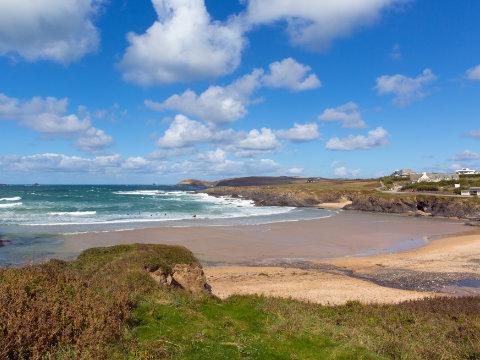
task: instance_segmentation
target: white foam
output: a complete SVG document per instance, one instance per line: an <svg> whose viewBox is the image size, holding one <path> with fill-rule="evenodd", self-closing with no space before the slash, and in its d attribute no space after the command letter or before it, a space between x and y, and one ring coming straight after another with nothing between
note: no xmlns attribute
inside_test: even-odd
<svg viewBox="0 0 480 360"><path fill-rule="evenodd" d="M74 212L49 212L49 215L56 216L71 216L76 217L89 216L96 215L96 211L76 211Z"/></svg>
<svg viewBox="0 0 480 360"><path fill-rule="evenodd" d="M113 192L113 194L120 195L128 195L147 196L156 196L164 194L164 192L159 190L136 190L134 191L121 191Z"/></svg>
<svg viewBox="0 0 480 360"><path fill-rule="evenodd" d="M23 198L17 196L16 197L2 198L0 198L0 201L19 201Z"/></svg>
<svg viewBox="0 0 480 360"><path fill-rule="evenodd" d="M11 208L15 207L22 206L22 203L20 202L15 202L17 203L12 203L0 204L0 208Z"/></svg>

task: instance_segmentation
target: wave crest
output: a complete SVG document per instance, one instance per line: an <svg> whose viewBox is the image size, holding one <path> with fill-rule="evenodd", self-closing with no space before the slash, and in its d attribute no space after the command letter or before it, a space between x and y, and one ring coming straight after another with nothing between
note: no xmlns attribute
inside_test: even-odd
<svg viewBox="0 0 480 360"><path fill-rule="evenodd" d="M12 197L0 198L0 201L18 201L22 200L22 198L18 196L14 197Z"/></svg>

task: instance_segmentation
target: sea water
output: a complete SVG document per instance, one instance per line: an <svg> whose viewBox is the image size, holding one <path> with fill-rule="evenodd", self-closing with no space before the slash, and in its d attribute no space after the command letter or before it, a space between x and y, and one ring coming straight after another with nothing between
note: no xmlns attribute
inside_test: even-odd
<svg viewBox="0 0 480 360"><path fill-rule="evenodd" d="M21 263L26 258L49 257L61 243L61 235L82 232L117 231L131 229L164 226L201 226L250 225L283 221L293 221L319 218L333 215L336 212L314 209L300 209L289 207L257 207L252 201L240 198L216 197L199 192L200 188L171 186L121 185L46 185L34 186L8 185L0 187L0 235L4 240L4 246L0 246L0 265Z"/></svg>

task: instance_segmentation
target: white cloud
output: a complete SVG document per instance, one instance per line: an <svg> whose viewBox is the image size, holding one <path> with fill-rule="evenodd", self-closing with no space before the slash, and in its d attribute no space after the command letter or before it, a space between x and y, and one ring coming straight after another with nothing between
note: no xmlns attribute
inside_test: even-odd
<svg viewBox="0 0 480 360"><path fill-rule="evenodd" d="M113 143L113 139L102 130L93 127L89 118L87 117L81 119L76 114L67 114L68 106L68 99L59 99L52 97L43 98L39 97L34 97L30 100L26 101L22 101L18 99L9 97L4 94L0 93L0 120L12 120L17 122L21 125L37 132L48 138L71 138L75 140L74 145L83 150L88 151L92 151L99 150Z"/></svg>
<svg viewBox="0 0 480 360"><path fill-rule="evenodd" d="M270 64L270 72L266 75L263 69L255 69L250 73L237 79L227 86L210 86L204 92L199 94L189 89L181 94L174 94L162 102L155 102L151 100L145 100L145 105L149 108L156 111L176 111L189 116L196 117L213 124L231 123L247 115L249 105L253 102L252 97L255 91L264 86L269 86L277 88L284 88L296 91L308 90L317 87L320 83L316 75L310 73L310 67L299 63L290 58Z"/></svg>
<svg viewBox="0 0 480 360"><path fill-rule="evenodd" d="M0 55L8 55L21 56L29 61L44 60L50 60L65 64L78 60L86 54L96 50L99 43L99 35L93 21L103 0L1 0L0 5Z"/></svg>
<svg viewBox="0 0 480 360"><path fill-rule="evenodd" d="M392 5L404 2L404 0L324 0L320 1L304 0L249 0L246 17L246 21L252 25L269 24L284 20L288 25L288 34L293 44L305 46L314 50L321 50L328 46L333 39L346 36L353 32L354 30L373 23L378 19L383 11Z"/></svg>
<svg viewBox="0 0 480 360"><path fill-rule="evenodd" d="M15 155L5 156L0 156L0 163L5 170L24 172L37 171L60 172L96 172L109 167L115 167L119 165L119 159L116 157L100 157L91 159L75 156L69 156L61 154L48 153L25 156L19 156Z"/></svg>
<svg viewBox="0 0 480 360"><path fill-rule="evenodd" d="M337 137L335 137L329 140L326 145L326 148L330 150L346 151L357 150L359 149L364 150L370 149L387 145L389 135L387 131L381 127L376 128L376 129L369 131L367 136L361 135L355 136L351 135L346 138L341 139Z"/></svg>
<svg viewBox="0 0 480 360"><path fill-rule="evenodd" d="M468 150L466 150L463 152L455 155L452 160L461 162L464 161L473 161L480 160L480 153L475 152Z"/></svg>
<svg viewBox="0 0 480 360"><path fill-rule="evenodd" d="M213 78L230 73L237 68L241 60L241 55L245 42L242 31L234 20L224 23L212 21L203 0L151 0L158 17L154 24L143 34L128 33L129 46L119 66L125 79L143 85L149 85L189 81L207 78Z"/></svg>
<svg viewBox="0 0 480 360"><path fill-rule="evenodd" d="M313 89L320 87L321 83L315 74L312 74L310 67L299 63L291 58L287 58L279 62L275 62L269 65L269 73L264 76L263 80L266 86L277 88L285 88L294 91L301 91Z"/></svg>
<svg viewBox="0 0 480 360"><path fill-rule="evenodd" d="M252 73L244 76L225 87L217 86L211 86L205 91L199 95L190 89L179 95L175 94L161 103L154 102L150 100L145 101L146 106L157 111L163 111L167 110L176 111L192 116L200 118L208 122L215 123L229 123L244 117L247 113L247 107L250 102L250 98L252 94L260 85L260 81L263 71L259 69L255 69Z"/></svg>
<svg viewBox="0 0 480 360"><path fill-rule="evenodd" d="M393 94L394 98L394 104L398 106L405 106L416 100L422 99L428 95L426 87L438 78L436 76L430 69L425 69L421 74L414 78L413 78L398 74L394 75L384 75L377 78L375 87L379 95Z"/></svg>
<svg viewBox="0 0 480 360"><path fill-rule="evenodd" d="M294 167L287 170L287 171L289 174L296 175L302 174L304 171L304 169L300 167Z"/></svg>
<svg viewBox="0 0 480 360"><path fill-rule="evenodd" d="M137 170L145 167L149 165L150 165L150 161L142 157L130 157L126 159L122 165L122 167L128 170Z"/></svg>
<svg viewBox="0 0 480 360"><path fill-rule="evenodd" d="M249 150L260 150L264 151L269 150L273 150L279 146L277 139L274 132L270 129L266 128L262 128L260 131L256 129L251 130L246 136L246 137L239 141L237 146L242 149Z"/></svg>
<svg viewBox="0 0 480 360"><path fill-rule="evenodd" d="M223 162L226 160L227 154L224 150L220 149L217 149L213 151L206 151L208 152L198 154L197 158L200 160L210 162L216 163Z"/></svg>
<svg viewBox="0 0 480 360"><path fill-rule="evenodd" d="M345 166L340 166L342 167L338 167L334 168L334 175L338 177L346 178L351 177L355 177L359 175L361 171L358 169L350 169Z"/></svg>
<svg viewBox="0 0 480 360"><path fill-rule="evenodd" d="M132 173L147 174L157 174L162 172L165 167L162 162L149 160L142 157L132 157L125 159L118 154L105 156L98 156L90 158L53 153L38 154L23 156L14 155L0 156L0 166L6 171L21 173L22 172L33 172L37 173L46 172L53 172L79 174L89 173L90 174L113 175L127 175Z"/></svg>
<svg viewBox="0 0 480 360"><path fill-rule="evenodd" d="M107 177L117 177L128 176L132 174L146 175L175 174L188 174L200 177L213 176L263 174L275 173L281 169L281 165L270 159L264 159L232 160L228 159L225 152L220 149L200 154L192 159L178 162L171 162L138 156L125 158L117 154L105 156L98 156L90 158L53 153L43 153L24 156L14 155L0 155L0 168L7 173L33 173L37 174L54 173L70 174L75 177L86 174L100 175L103 180Z"/></svg>
<svg viewBox="0 0 480 360"><path fill-rule="evenodd" d="M290 140L296 142L300 142L309 141L317 139L320 135L318 131L318 125L314 123L299 124L295 123L293 127L289 129L274 131L278 138Z"/></svg>
<svg viewBox="0 0 480 360"><path fill-rule="evenodd" d="M211 129L198 121L192 120L183 115L177 115L164 134L158 141L158 146L165 148L179 148L200 143L210 142L213 138L213 134Z"/></svg>
<svg viewBox="0 0 480 360"><path fill-rule="evenodd" d="M341 123L343 128L363 128L367 126L362 117L359 110L358 105L353 102L349 102L335 108L328 108L318 117L322 121L333 122L337 121Z"/></svg>
<svg viewBox="0 0 480 360"><path fill-rule="evenodd" d="M480 64L476 66L471 68L466 71L466 75L467 79L474 81L480 81Z"/></svg>

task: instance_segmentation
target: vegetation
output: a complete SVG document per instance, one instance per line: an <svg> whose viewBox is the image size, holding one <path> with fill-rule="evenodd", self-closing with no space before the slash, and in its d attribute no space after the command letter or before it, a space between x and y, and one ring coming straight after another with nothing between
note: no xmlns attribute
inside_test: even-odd
<svg viewBox="0 0 480 360"><path fill-rule="evenodd" d="M196 260L188 250L180 247L144 245L133 245L87 250L74 262L51 261L47 264L16 269L0 270L0 359L58 358L62 359L85 358L138 359L372 359L480 359L480 298L442 298L404 303L399 305L364 305L354 302L334 307L322 306L295 301L252 296L232 297L224 302L209 296L193 296L179 289L160 287L148 274L148 270L169 270L176 264L197 264Z"/></svg>
<svg viewBox="0 0 480 360"><path fill-rule="evenodd" d="M441 189L439 185L434 184L430 183L414 183L416 184L411 184L405 185L402 187L402 191L411 190L422 192L437 192Z"/></svg>

